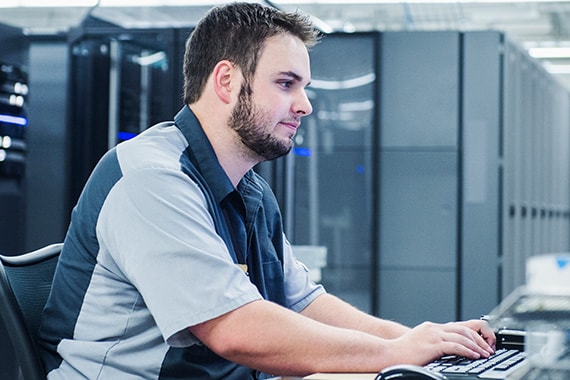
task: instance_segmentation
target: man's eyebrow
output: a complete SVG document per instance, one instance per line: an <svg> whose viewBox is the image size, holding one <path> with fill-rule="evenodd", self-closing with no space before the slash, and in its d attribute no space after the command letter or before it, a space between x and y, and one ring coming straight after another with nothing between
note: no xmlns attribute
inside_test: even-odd
<svg viewBox="0 0 570 380"><path fill-rule="evenodd" d="M303 77L296 73L292 71L286 71L284 72L280 72L281 75L285 75L290 77L299 82L302 82L303 78ZM307 83L307 87L308 86L312 83L309 83L311 82Z"/></svg>

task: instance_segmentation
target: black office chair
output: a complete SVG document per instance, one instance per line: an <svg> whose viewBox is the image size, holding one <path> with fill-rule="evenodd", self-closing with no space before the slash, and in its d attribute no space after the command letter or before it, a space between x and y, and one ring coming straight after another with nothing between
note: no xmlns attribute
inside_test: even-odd
<svg viewBox="0 0 570 380"><path fill-rule="evenodd" d="M46 379L36 346L37 342L37 334L41 320L41 315L49 294L57 261L63 244L59 243L49 245L32 252L16 256L8 256L0 255L0 317L3 321L20 367L20 377L25 380L42 380Z"/></svg>

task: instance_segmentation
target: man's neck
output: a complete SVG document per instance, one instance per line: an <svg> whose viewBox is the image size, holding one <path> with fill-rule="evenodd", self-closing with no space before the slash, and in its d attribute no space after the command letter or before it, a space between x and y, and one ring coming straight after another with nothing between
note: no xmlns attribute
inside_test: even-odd
<svg viewBox="0 0 570 380"><path fill-rule="evenodd" d="M193 104L189 106L197 118L215 152L220 164L234 186L238 184L246 173L261 161L251 156L250 152L244 146L238 136L227 124L227 120L217 115L208 114L198 104Z"/></svg>

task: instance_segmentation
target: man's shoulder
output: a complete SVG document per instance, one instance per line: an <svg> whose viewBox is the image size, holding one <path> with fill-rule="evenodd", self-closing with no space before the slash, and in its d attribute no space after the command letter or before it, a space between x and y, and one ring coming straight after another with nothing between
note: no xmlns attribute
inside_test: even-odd
<svg viewBox="0 0 570 380"><path fill-rule="evenodd" d="M183 155L188 143L177 127L171 122L165 122L153 126L144 131L133 139L123 142L117 146L117 156L123 172L140 169L149 168L180 169L180 157Z"/></svg>

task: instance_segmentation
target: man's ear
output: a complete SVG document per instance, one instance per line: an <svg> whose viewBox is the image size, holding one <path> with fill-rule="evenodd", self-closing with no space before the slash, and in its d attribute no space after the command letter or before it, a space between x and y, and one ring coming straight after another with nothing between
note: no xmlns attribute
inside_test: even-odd
<svg viewBox="0 0 570 380"><path fill-rule="evenodd" d="M236 88L238 77L238 71L233 63L227 60L219 61L214 68L212 75L214 89L216 94L220 100L227 104L231 102L232 94L232 90Z"/></svg>

